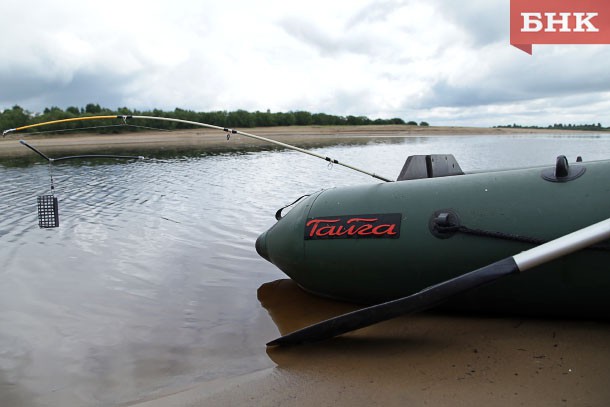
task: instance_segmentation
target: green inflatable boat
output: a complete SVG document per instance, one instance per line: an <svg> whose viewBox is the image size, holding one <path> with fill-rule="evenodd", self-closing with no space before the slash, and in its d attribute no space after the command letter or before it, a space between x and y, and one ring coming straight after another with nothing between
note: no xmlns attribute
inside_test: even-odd
<svg viewBox="0 0 610 407"><path fill-rule="evenodd" d="M373 304L407 296L426 288L518 253L610 217L610 160L570 163L561 155L553 166L464 174L452 155L410 156L397 181L323 190L301 200L272 227L257 239L256 248L259 254L279 268L304 289L316 295L365 304ZM444 308L517 315L608 318L610 309L610 245L605 242L547 263L527 273L512 276L457 296L444 304Z"/></svg>

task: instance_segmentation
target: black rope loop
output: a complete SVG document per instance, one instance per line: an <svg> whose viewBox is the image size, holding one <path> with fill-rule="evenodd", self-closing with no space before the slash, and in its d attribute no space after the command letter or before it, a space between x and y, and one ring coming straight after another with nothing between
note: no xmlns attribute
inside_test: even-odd
<svg viewBox="0 0 610 407"><path fill-rule="evenodd" d="M278 222L282 217L282 211L287 208L293 205L294 205L302 199L306 197L310 196L310 194L307 194L300 197L293 202L277 210L275 217Z"/></svg>
<svg viewBox="0 0 610 407"><path fill-rule="evenodd" d="M536 245L540 245L549 242L549 240L509 233L470 228L466 226L454 224L444 225L437 224L434 225L435 231L440 235L450 236L456 233L461 233L474 236L492 238L511 241ZM587 247L591 250L606 251L610 251L610 244L597 244Z"/></svg>

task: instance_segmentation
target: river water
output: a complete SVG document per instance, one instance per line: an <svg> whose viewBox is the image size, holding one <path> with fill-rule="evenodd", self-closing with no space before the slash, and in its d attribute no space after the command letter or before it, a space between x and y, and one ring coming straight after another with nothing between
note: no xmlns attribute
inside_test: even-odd
<svg viewBox="0 0 610 407"><path fill-rule="evenodd" d="M254 239L275 222L274 211L304 194L331 187L379 181L293 151L273 150L132 161L84 161L53 164L52 173L60 210L60 228L40 229L37 224L36 196L50 192L50 167L46 164L0 165L0 406L85 406L114 405L166 393L203 381L239 375L274 366L265 351L265 343L278 335L277 329L255 295L260 284L285 277L281 272L255 254ZM465 172L535 165L552 165L560 153L573 162L579 154L586 161L610 158L610 135L578 134L570 135L502 136L462 136L372 139L368 144L315 148L316 152L394 179L408 155L453 153Z"/></svg>

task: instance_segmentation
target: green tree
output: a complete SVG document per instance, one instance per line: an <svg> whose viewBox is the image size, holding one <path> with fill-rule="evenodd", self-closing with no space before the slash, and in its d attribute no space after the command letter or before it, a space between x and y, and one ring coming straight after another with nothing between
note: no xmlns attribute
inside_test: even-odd
<svg viewBox="0 0 610 407"><path fill-rule="evenodd" d="M295 124L298 125L309 125L313 124L312 116L310 112L304 111L295 111L297 112L293 112L295 119Z"/></svg>
<svg viewBox="0 0 610 407"><path fill-rule="evenodd" d="M278 112L277 114L276 112L276 121L277 125L286 126L290 126L295 125L296 121L295 115L291 112L285 113Z"/></svg>
<svg viewBox="0 0 610 407"><path fill-rule="evenodd" d="M101 113L102 109L99 104L96 104L90 103L85 106L85 112L91 114L97 114Z"/></svg>
<svg viewBox="0 0 610 407"><path fill-rule="evenodd" d="M78 107L71 106L67 108L66 111L67 112L75 116L77 116L81 113Z"/></svg>
<svg viewBox="0 0 610 407"><path fill-rule="evenodd" d="M120 107L119 109L118 107L116 113L119 115L132 115L137 113L126 107Z"/></svg>
<svg viewBox="0 0 610 407"><path fill-rule="evenodd" d="M242 127L248 128L255 127L255 123L254 118L250 113L244 110L240 109L240 110L229 112L227 119L228 125L231 127Z"/></svg>
<svg viewBox="0 0 610 407"><path fill-rule="evenodd" d="M277 125L277 123L276 119L277 119L276 115L271 113L269 109L265 112L256 111L254 114L254 125L257 126L263 126L265 127Z"/></svg>
<svg viewBox="0 0 610 407"><path fill-rule="evenodd" d="M3 111L0 115L0 130L5 130L18 127L23 126L27 124L31 115L18 105L14 105L12 109L7 109Z"/></svg>

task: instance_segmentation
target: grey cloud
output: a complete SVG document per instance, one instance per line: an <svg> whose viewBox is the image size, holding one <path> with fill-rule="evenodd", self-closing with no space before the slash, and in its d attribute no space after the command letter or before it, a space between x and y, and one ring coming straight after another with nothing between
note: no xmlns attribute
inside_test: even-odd
<svg viewBox="0 0 610 407"><path fill-rule="evenodd" d="M592 94L610 91L610 71L605 64L591 64L590 60L610 60L610 49L601 49L593 56L586 50L573 48L574 54L547 55L509 63L503 58L492 60L496 55L491 54L486 56L491 60L487 73L477 80L466 82L449 81L445 79L439 79L420 102L419 107L450 106L455 107L480 106L488 104L509 103L552 97L559 97L583 94Z"/></svg>
<svg viewBox="0 0 610 407"><path fill-rule="evenodd" d="M96 103L111 108L118 107L124 99L122 92L122 84L127 78L105 74L87 74L83 73L77 74L68 82L54 81L45 80L32 74L13 74L9 78L3 76L0 80L0 86L3 90L0 96L0 107L5 108L17 104L31 111L41 111L46 107L57 106L64 108L71 106L83 107L88 103Z"/></svg>
<svg viewBox="0 0 610 407"><path fill-rule="evenodd" d="M383 1L374 1L355 12L351 18L345 24L346 29L350 27L364 23L383 21L387 19L388 15L397 9L409 3L408 1L402 0L385 0Z"/></svg>
<svg viewBox="0 0 610 407"><path fill-rule="evenodd" d="M331 55L340 51L341 49L339 42L332 38L313 23L296 18L284 18L279 24L282 29L291 36L300 41L314 48L323 55Z"/></svg>
<svg viewBox="0 0 610 407"><path fill-rule="evenodd" d="M333 56L345 53L374 56L389 56L388 44L392 44L392 38L388 38L385 31L380 33L378 29L358 30L361 26L385 20L390 14L408 3L401 0L374 1L353 13L352 17L343 23L341 33L333 35L332 30L318 24L318 23L295 16L287 17L279 21L279 25L288 35L318 51L323 56ZM341 25L341 20L336 23Z"/></svg>
<svg viewBox="0 0 610 407"><path fill-rule="evenodd" d="M16 70L7 74L0 75L0 106L8 104L14 104L19 101L32 99L40 94L40 90L46 88L50 85L48 80L36 74L31 72Z"/></svg>
<svg viewBox="0 0 610 407"><path fill-rule="evenodd" d="M495 42L504 41L508 43L509 33L509 13L508 2L503 0L472 0L466 1L444 0L430 0L437 6L438 14L448 21L462 29L469 36L474 46L484 46Z"/></svg>
<svg viewBox="0 0 610 407"><path fill-rule="evenodd" d="M322 56L326 57L333 56L337 56L344 53L350 53L362 55L374 55L380 51L380 47L375 37L365 36L347 31L340 35L334 36L314 22L307 21L293 17L283 19L279 24L282 29L288 34L299 41L313 48Z"/></svg>

